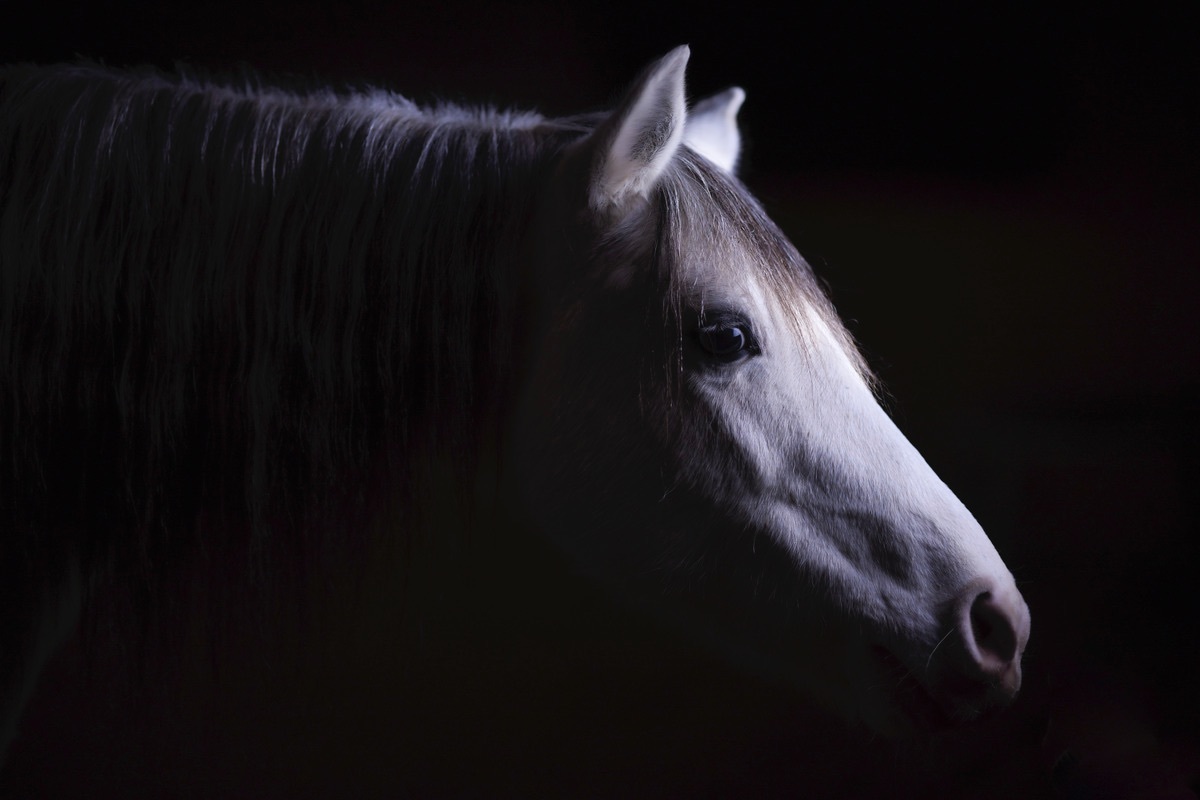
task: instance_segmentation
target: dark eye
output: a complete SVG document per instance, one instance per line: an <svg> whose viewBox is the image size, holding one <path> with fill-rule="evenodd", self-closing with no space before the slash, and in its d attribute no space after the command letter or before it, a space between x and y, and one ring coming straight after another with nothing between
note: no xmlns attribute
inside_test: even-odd
<svg viewBox="0 0 1200 800"><path fill-rule="evenodd" d="M740 320L717 320L710 323L702 323L699 330L699 341L704 350L716 359L723 362L733 362L758 352L758 347L748 325Z"/></svg>

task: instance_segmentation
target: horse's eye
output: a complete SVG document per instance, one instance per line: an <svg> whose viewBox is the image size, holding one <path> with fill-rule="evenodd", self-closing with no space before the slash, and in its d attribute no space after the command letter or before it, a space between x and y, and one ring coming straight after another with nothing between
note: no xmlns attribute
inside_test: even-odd
<svg viewBox="0 0 1200 800"><path fill-rule="evenodd" d="M702 347L716 359L725 362L732 362L759 351L747 324L737 321L719 321L714 323L702 325L699 331L699 340Z"/></svg>

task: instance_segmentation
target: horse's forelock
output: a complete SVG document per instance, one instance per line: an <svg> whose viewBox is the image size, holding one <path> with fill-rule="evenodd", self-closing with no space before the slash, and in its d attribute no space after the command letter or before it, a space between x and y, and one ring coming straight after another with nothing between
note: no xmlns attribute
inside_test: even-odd
<svg viewBox="0 0 1200 800"><path fill-rule="evenodd" d="M665 297L673 317L682 322L681 312L693 288L685 280L696 272L687 268L688 259L707 258L717 274L736 286L743 278L737 271L750 268L759 284L770 292L802 340L810 326L809 315L817 315L831 330L864 380L871 386L875 381L851 334L845 328L815 273L744 185L689 150L683 149L660 181L658 207L658 250L660 281L666 288Z"/></svg>

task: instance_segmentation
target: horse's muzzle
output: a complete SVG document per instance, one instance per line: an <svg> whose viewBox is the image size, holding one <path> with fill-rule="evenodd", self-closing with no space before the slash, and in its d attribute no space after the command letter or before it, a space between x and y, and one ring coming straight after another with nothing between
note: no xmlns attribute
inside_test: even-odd
<svg viewBox="0 0 1200 800"><path fill-rule="evenodd" d="M1030 615L1024 600L1009 579L1002 581L984 579L971 583L949 607L944 635L931 650L922 654L910 651L907 659L879 644L872 648L872 657L889 690L890 704L908 721L904 724L894 717L880 729L898 734L911 726L928 731L946 729L984 717L1011 704L1021 687L1021 658L1029 637Z"/></svg>
<svg viewBox="0 0 1200 800"><path fill-rule="evenodd" d="M959 596L952 609L952 629L944 642L930 654L927 688L934 699L951 718L964 721L976 718L988 711L1006 706L1016 697L1022 682L1021 661L1030 633L1030 615L1027 605L1011 580L983 579L975 582Z"/></svg>

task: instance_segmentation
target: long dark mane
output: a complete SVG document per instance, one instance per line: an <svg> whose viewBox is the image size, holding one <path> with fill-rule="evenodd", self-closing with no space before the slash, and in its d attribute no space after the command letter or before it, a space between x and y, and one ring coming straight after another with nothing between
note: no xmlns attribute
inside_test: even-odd
<svg viewBox="0 0 1200 800"><path fill-rule="evenodd" d="M548 122L535 115L449 107L424 110L389 92L282 91L248 83L239 88L155 73L128 74L86 65L48 69L16 67L0 73L0 452L1 548L33 535L54 537L62 563L30 567L52 575L72 552L94 562L131 564L144 585L200 551L215 560L232 548L262 555L282 547L299 559L315 542L305 531L334 519L349 530L369 515L375 485L429 472L412 466L423 458L468 475L484 447L507 374L518 248L540 174L552 154L583 131L578 124Z"/></svg>

